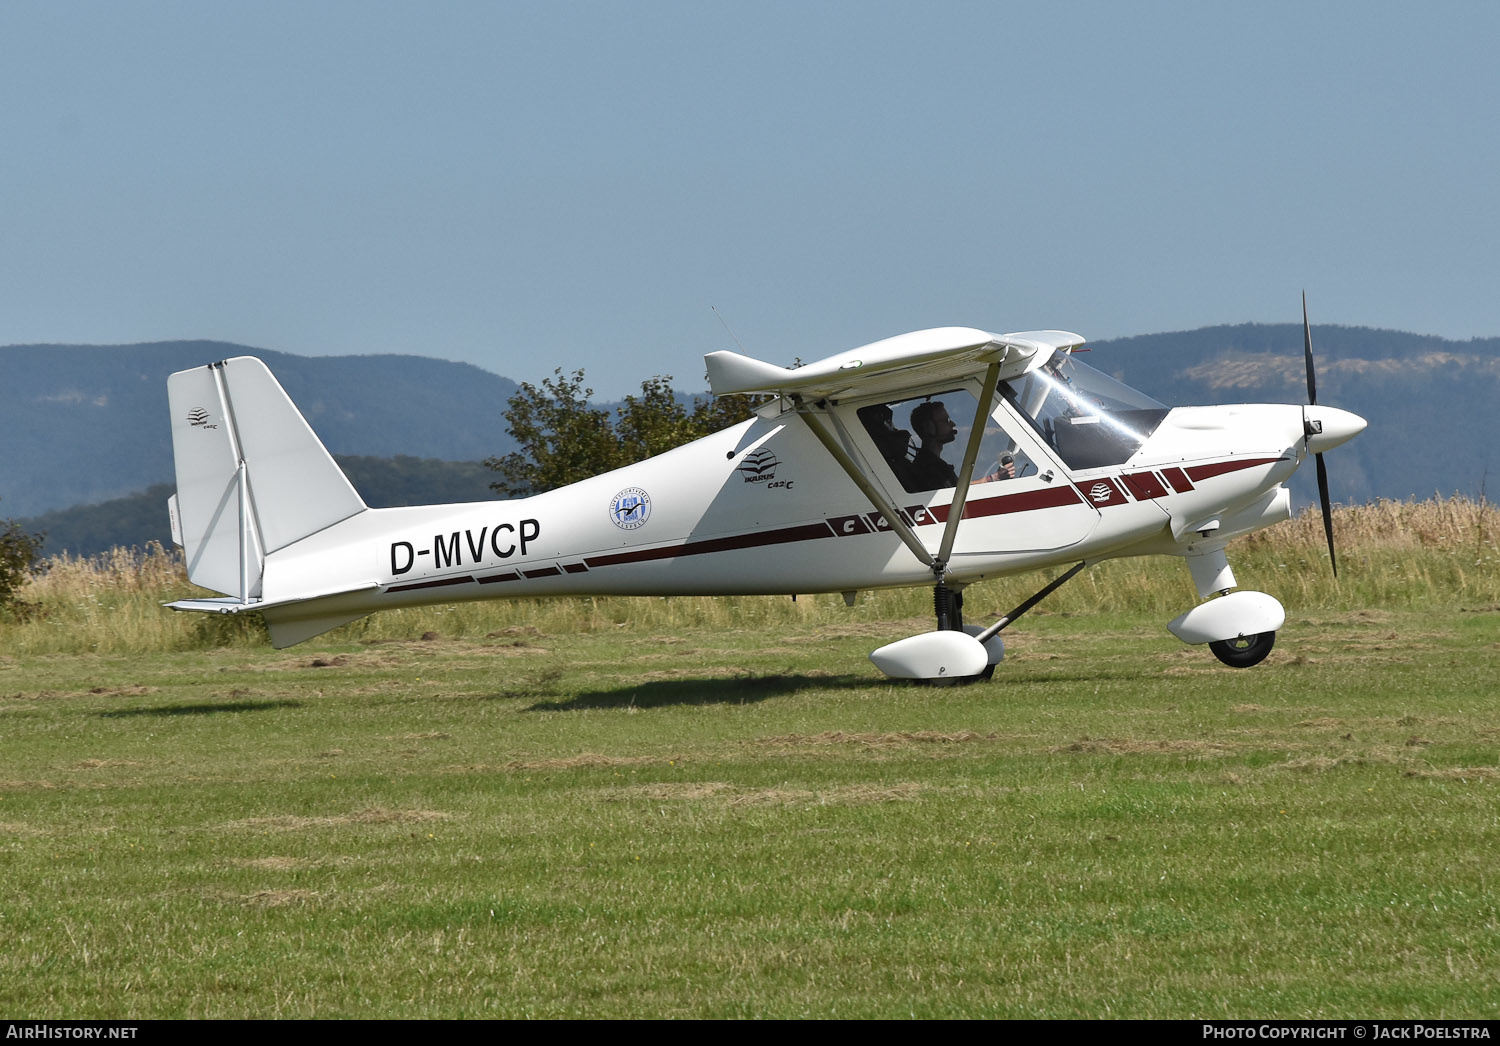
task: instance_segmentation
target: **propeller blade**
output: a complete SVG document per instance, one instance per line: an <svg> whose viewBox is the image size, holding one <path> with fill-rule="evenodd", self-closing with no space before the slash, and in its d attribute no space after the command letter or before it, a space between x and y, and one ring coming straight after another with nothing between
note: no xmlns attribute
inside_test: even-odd
<svg viewBox="0 0 1500 1046"><path fill-rule="evenodd" d="M1315 375L1312 345L1307 310L1305 289L1302 294L1304 329L1305 362L1309 404L1316 405L1317 401Z"/></svg>
<svg viewBox="0 0 1500 1046"><path fill-rule="evenodd" d="M1330 557L1330 565L1334 576L1337 577L1337 570L1327 473L1322 453L1316 453L1315 457L1318 488L1324 528ZM1305 289L1302 293L1302 301L1304 332L1304 347L1309 405L1316 405L1316 383L1311 336L1306 303Z"/></svg>
<svg viewBox="0 0 1500 1046"><path fill-rule="evenodd" d="M1337 573L1330 499L1327 474L1322 453L1315 455L1317 479L1324 527L1330 558L1330 564L1335 578Z"/></svg>

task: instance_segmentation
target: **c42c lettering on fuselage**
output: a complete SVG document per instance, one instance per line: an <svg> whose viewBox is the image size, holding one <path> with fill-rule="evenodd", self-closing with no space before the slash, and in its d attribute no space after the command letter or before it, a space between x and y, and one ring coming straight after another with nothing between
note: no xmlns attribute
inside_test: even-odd
<svg viewBox="0 0 1500 1046"><path fill-rule="evenodd" d="M476 529L457 530L432 535L429 541L393 541L390 545L390 572L393 577L399 577L419 567L432 570L475 566L494 559L505 560L518 554L523 558L527 556L528 545L538 539L541 525L537 519L531 518L514 523L505 522Z"/></svg>

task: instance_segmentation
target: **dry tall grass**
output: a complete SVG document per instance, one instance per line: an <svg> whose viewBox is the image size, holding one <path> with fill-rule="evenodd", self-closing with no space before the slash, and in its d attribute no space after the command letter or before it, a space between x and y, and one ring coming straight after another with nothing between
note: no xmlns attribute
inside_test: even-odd
<svg viewBox="0 0 1500 1046"><path fill-rule="evenodd" d="M1354 554L1379 550L1409 550L1433 548L1455 553L1493 551L1500 532L1500 507L1488 502L1459 497L1412 501L1381 500L1357 506L1334 505L1333 513L1335 532L1341 550L1346 546ZM1326 549L1321 512L1310 508L1289 521L1244 539L1249 546L1267 543L1303 548Z"/></svg>
<svg viewBox="0 0 1500 1046"><path fill-rule="evenodd" d="M1493 607L1500 603L1500 508L1464 497L1420 502L1382 502L1333 509L1341 569L1338 579L1329 572L1321 515L1315 510L1230 545L1230 557L1241 587L1269 590L1293 611L1371 607ZM0 615L0 653L14 655L54 653L167 651L264 642L264 633L236 619L171 613L159 604L191 594L179 554L154 544L143 551L118 549L97 558L54 557L21 593L21 598L42 608L26 620ZM449 636L476 636L526 626L557 633L625 628L659 632L688 628L742 629L795 628L929 617L931 596L925 588L863 594L852 609L837 595L805 596L794 602L783 597L582 598L471 603L385 612L350 625L315 642L416 638L430 631ZM1050 613L1143 613L1173 616L1197 601L1187 570L1172 560L1156 557L1102 563L1078 576L1042 604ZM1044 583L1044 575L1033 574L977 585L968 592L967 617L974 622L1009 609Z"/></svg>

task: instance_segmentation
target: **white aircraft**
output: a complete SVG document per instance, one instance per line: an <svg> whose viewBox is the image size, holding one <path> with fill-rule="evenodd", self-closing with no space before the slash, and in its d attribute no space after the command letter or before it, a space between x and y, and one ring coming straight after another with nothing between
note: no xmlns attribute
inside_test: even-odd
<svg viewBox="0 0 1500 1046"><path fill-rule="evenodd" d="M955 326L909 333L789 369L723 350L705 356L713 393L769 395L750 420L661 455L560 489L517 500L388 509L368 508L264 364L245 356L173 374L168 382L178 492L169 502L174 540L184 548L189 579L227 597L176 601L173 610L263 614L275 647L291 646L383 608L516 596L843 593L851 605L857 590L932 584L937 628L880 648L870 659L891 677L946 681L988 676L1004 654L999 632L1084 567L1109 558L1162 554L1184 559L1202 601L1167 625L1186 644L1205 644L1227 665L1246 668L1264 659L1285 616L1280 603L1268 594L1238 590L1224 550L1231 539L1289 518L1288 478L1314 454L1327 527L1329 494L1321 454L1362 432L1367 422L1350 412L1317 405L1304 300L1309 404L1169 408L1076 360L1083 338L1060 330L997 334ZM988 628L962 623L962 592L981 580L1061 565L1071 568Z"/></svg>

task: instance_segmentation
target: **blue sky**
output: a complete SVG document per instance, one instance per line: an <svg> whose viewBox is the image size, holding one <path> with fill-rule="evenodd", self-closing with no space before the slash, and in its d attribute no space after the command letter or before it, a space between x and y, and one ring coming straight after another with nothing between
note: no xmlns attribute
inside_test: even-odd
<svg viewBox="0 0 1500 1046"><path fill-rule="evenodd" d="M0 344L213 338L304 354L415 353L471 362L522 381L582 365L600 395L619 396L657 372L702 389L702 353L732 346L714 306L749 353L779 362L817 357L906 330L957 323L1001 331L1058 326L1098 339L1219 323L1294 321L1306 286L1315 321L1388 327L1459 338L1500 335L1498 4L1069 3L71 3L0 4Z"/></svg>

